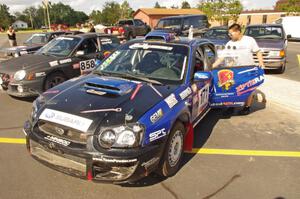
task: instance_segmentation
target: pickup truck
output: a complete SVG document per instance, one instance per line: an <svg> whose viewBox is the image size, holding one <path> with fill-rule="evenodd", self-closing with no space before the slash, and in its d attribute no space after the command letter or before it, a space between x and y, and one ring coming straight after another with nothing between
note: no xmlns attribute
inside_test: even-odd
<svg viewBox="0 0 300 199"><path fill-rule="evenodd" d="M104 31L107 34L111 34L116 35L119 39L124 40L130 40L136 37L137 36L144 36L151 30L150 26L149 26L141 20L139 19L126 19L124 20L120 20L115 26L106 28Z"/></svg>

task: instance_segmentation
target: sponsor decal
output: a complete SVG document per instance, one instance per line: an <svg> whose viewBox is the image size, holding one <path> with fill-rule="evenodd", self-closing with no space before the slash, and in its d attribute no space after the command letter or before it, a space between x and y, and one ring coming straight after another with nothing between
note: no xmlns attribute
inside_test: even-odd
<svg viewBox="0 0 300 199"><path fill-rule="evenodd" d="M135 162L137 161L136 157L135 159L111 159L103 157L93 157L94 162L95 161L98 161L112 163L130 163Z"/></svg>
<svg viewBox="0 0 300 199"><path fill-rule="evenodd" d="M170 108L174 107L178 102L178 101L175 96L176 95L172 94L168 96L164 101L166 102L169 107Z"/></svg>
<svg viewBox="0 0 300 199"><path fill-rule="evenodd" d="M72 41L74 39L70 37L57 37L56 40L68 40Z"/></svg>
<svg viewBox="0 0 300 199"><path fill-rule="evenodd" d="M153 115L150 116L150 121L153 123L157 122L163 115L163 112L161 108L160 109L156 111Z"/></svg>
<svg viewBox="0 0 300 199"><path fill-rule="evenodd" d="M103 69L107 67L112 61L116 59L116 57L122 52L118 51L116 51L110 55L107 59L106 58L104 62L102 62L102 64L100 65L100 69Z"/></svg>
<svg viewBox="0 0 300 199"><path fill-rule="evenodd" d="M196 78L201 79L207 79L210 77L208 75L195 73Z"/></svg>
<svg viewBox="0 0 300 199"><path fill-rule="evenodd" d="M39 119L44 120L55 123L70 127L81 131L86 132L90 126L93 121L89 119L74 115L50 109L45 109L40 116Z"/></svg>
<svg viewBox="0 0 300 199"><path fill-rule="evenodd" d="M154 141L163 137L166 136L167 133L165 128L164 128L162 129L161 129L157 131L150 133L149 136L150 142Z"/></svg>
<svg viewBox="0 0 300 199"><path fill-rule="evenodd" d="M60 64L70 63L72 60L71 58L67 58L69 59L64 59L59 61Z"/></svg>
<svg viewBox="0 0 300 199"><path fill-rule="evenodd" d="M224 106L222 105L226 106L228 106L237 105L242 106L246 103L244 102L220 102L218 103L212 103L211 106Z"/></svg>
<svg viewBox="0 0 300 199"><path fill-rule="evenodd" d="M64 146L66 146L70 145L71 142L66 140L62 139L52 136L49 135L43 138L46 139L46 140L54 142L60 144Z"/></svg>
<svg viewBox="0 0 300 199"><path fill-rule="evenodd" d="M49 65L52 67L59 65L59 64L57 60L55 61L49 62Z"/></svg>
<svg viewBox="0 0 300 199"><path fill-rule="evenodd" d="M101 44L105 45L106 44L112 44L112 40L108 38L102 38L101 40Z"/></svg>
<svg viewBox="0 0 300 199"><path fill-rule="evenodd" d="M255 78L251 80L250 80L247 82L236 87L236 90L238 95L242 94L242 90L243 92L244 90L249 88L263 81L264 80L264 76L262 75L260 76Z"/></svg>
<svg viewBox="0 0 300 199"><path fill-rule="evenodd" d="M38 72L40 73L35 73L36 78L37 77L41 77L46 76L46 73L44 72Z"/></svg>
<svg viewBox="0 0 300 199"><path fill-rule="evenodd" d="M181 98L183 100L189 96L192 92L192 89L189 87L187 88L180 93L179 95Z"/></svg>
<svg viewBox="0 0 300 199"><path fill-rule="evenodd" d="M235 84L234 77L234 72L231 70L227 69L223 69L223 70L218 71L218 80L219 78L218 86L221 87L222 87L222 89L227 91L228 90Z"/></svg>

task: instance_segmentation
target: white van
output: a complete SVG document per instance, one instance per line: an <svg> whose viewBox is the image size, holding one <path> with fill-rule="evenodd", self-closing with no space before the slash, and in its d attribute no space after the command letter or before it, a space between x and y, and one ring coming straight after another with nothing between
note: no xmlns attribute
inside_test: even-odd
<svg viewBox="0 0 300 199"><path fill-rule="evenodd" d="M278 24L282 24L283 27L288 38L289 39L293 39L300 40L300 30L299 26L300 22L300 16L288 16L286 17L282 17L276 20L275 23Z"/></svg>

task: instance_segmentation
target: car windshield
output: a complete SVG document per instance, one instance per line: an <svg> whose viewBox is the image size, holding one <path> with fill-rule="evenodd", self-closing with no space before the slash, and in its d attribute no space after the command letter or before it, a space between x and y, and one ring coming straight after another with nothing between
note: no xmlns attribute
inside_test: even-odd
<svg viewBox="0 0 300 199"><path fill-rule="evenodd" d="M173 45L149 43L136 43L124 45L113 53L98 66L96 72L105 73L109 73L113 76L120 76L133 78L146 78L149 80L156 80L160 82L165 80L169 82L177 83L183 79L187 61L188 53L188 47L181 45Z"/></svg>
<svg viewBox="0 0 300 199"><path fill-rule="evenodd" d="M59 37L54 39L47 44L38 51L37 50L37 54L51 55L56 56L62 57L67 56L71 53L80 41L80 39L79 38L67 37Z"/></svg>
<svg viewBox="0 0 300 199"><path fill-rule="evenodd" d="M174 28L178 29L180 28L182 23L182 19L178 19L174 18L176 19L163 19L158 22L157 27L158 28Z"/></svg>
<svg viewBox="0 0 300 199"><path fill-rule="evenodd" d="M245 32L245 36L246 35L253 37L257 39L282 39L283 37L283 32L281 27L269 26L265 26L267 27L248 27Z"/></svg>
<svg viewBox="0 0 300 199"><path fill-rule="evenodd" d="M34 34L24 43L29 44L43 44L47 43L48 37L48 35L46 34Z"/></svg>
<svg viewBox="0 0 300 199"><path fill-rule="evenodd" d="M205 39L206 38L222 39L229 39L228 32L228 30L226 29L212 29L208 31L204 34Z"/></svg>

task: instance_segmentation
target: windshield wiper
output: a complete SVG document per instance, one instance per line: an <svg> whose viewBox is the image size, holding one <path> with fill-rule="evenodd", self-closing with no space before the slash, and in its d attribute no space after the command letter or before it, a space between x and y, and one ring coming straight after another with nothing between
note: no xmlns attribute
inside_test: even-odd
<svg viewBox="0 0 300 199"><path fill-rule="evenodd" d="M123 74L119 74L123 76L121 77L127 77L133 79L139 80L153 84L162 85L163 85L162 83L156 80L150 79L146 77L136 76L130 73L127 72Z"/></svg>

